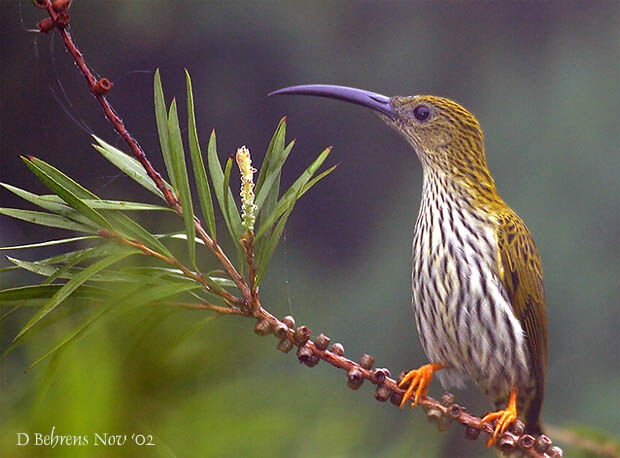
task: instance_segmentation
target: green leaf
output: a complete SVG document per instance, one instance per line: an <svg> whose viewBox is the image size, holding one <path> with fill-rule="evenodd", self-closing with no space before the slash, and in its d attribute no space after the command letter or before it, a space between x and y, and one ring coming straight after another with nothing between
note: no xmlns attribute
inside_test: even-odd
<svg viewBox="0 0 620 458"><path fill-rule="evenodd" d="M155 194L165 201L164 195L157 187L153 181L148 175L139 161L93 135L93 137L100 145L91 145L109 161L113 164L129 177L151 192ZM164 181L165 185L169 188L171 186Z"/></svg>
<svg viewBox="0 0 620 458"><path fill-rule="evenodd" d="M42 196L37 195L8 184L0 183L0 185L17 195L23 199L51 212L53 212L87 226L91 225L90 220L79 213L68 205L59 197L54 195L53 197L48 195Z"/></svg>
<svg viewBox="0 0 620 458"><path fill-rule="evenodd" d="M227 192L230 188L230 176L233 162L233 158L229 157L226 163L224 175L224 178L222 191L222 195L227 196ZM230 208L231 202L231 198L225 198L223 213L228 218L228 222L231 222ZM236 240L237 238L235 233L231 232L231 237ZM233 205L235 205L234 202L233 200Z"/></svg>
<svg viewBox="0 0 620 458"><path fill-rule="evenodd" d="M256 183L255 192L258 194L263 185L267 172L270 168L270 164L275 150L283 150L286 131L286 117L283 117L279 122L269 144L262 163Z"/></svg>
<svg viewBox="0 0 620 458"><path fill-rule="evenodd" d="M123 211L163 211L174 212L171 208L162 206L138 202L110 200L99 200L83 199L83 202L95 209Z"/></svg>
<svg viewBox="0 0 620 458"><path fill-rule="evenodd" d="M293 201L293 203L281 218L276 227L270 236L267 242L265 242L258 244L257 253L258 264L257 271L257 284L259 284L263 277L269 262L274 253L285 226L287 220L294 207L294 203L320 180L331 173L338 165L334 165L311 180L302 187Z"/></svg>
<svg viewBox="0 0 620 458"><path fill-rule="evenodd" d="M50 258L38 261L26 261L7 256L8 260L20 268L43 276L48 277L44 284L50 283L57 278L72 278L83 270L83 268L76 268L77 265L87 261L112 255L122 251L126 251L127 247L114 243L109 243L83 250L80 250ZM101 272L91 277L90 281L127 281L126 276Z"/></svg>
<svg viewBox="0 0 620 458"><path fill-rule="evenodd" d="M59 268L53 265L40 264L36 262L24 261L8 256L6 258L12 263L20 268L43 276L48 277L54 274Z"/></svg>
<svg viewBox="0 0 620 458"><path fill-rule="evenodd" d="M79 223L63 216L48 213L10 208L0 208L0 213L11 217L32 223L49 227L53 227L88 233L97 233L97 228L85 224Z"/></svg>
<svg viewBox="0 0 620 458"><path fill-rule="evenodd" d="M187 240L187 235L185 232L179 233L181 232L177 232L175 233L161 234L155 235L159 238L165 238L174 239ZM204 245L205 244L203 240L196 238L196 243Z"/></svg>
<svg viewBox="0 0 620 458"><path fill-rule="evenodd" d="M322 164L331 152L331 147L325 149L317 158L300 176L290 187L278 202L274 211L262 222L256 237L257 241L272 227L275 222L295 204L296 200L301 197L300 192L312 177L317 170Z"/></svg>
<svg viewBox="0 0 620 458"><path fill-rule="evenodd" d="M49 175L53 177L55 181L57 181L59 185L71 192L81 199L98 199L97 196L57 169L49 164L35 157L30 157L29 160L40 169Z"/></svg>
<svg viewBox="0 0 620 458"><path fill-rule="evenodd" d="M51 285L37 285L25 286L7 289L0 291L0 304L5 304L16 301L24 301L48 299L58 292L63 285L57 284ZM88 285L82 285L73 292L72 297L89 298L97 297L101 298L108 293L105 289Z"/></svg>
<svg viewBox="0 0 620 458"><path fill-rule="evenodd" d="M125 237L142 243L149 248L161 254L172 257L172 253L168 249L160 240L136 222L125 215L116 213L112 213L107 216L113 224L117 232Z"/></svg>
<svg viewBox="0 0 620 458"><path fill-rule="evenodd" d="M4 247L0 247L0 251L7 250L27 249L32 248L37 248L56 245L78 241L99 238L96 236L78 236L80 237L75 237L48 241L29 244Z"/></svg>
<svg viewBox="0 0 620 458"><path fill-rule="evenodd" d="M68 184L68 178L58 170L33 157L27 158L22 156L22 159L28 167L46 186L60 197L69 205L87 218L100 228L104 228L112 231L113 229L109 222L98 212L87 204L79 197L69 189L62 184ZM48 166L45 172L40 165L44 164ZM69 180L72 182L76 184L73 180Z"/></svg>
<svg viewBox="0 0 620 458"><path fill-rule="evenodd" d="M212 131L208 147L208 165L214 190L221 210L224 216L225 221L230 234L237 246L243 231L241 224L241 219L235 203L232 192L229 188L224 189L224 175L217 155L215 131ZM225 211L227 207L230 211Z"/></svg>
<svg viewBox="0 0 620 458"><path fill-rule="evenodd" d="M61 363L63 359L65 352L61 350L55 353L52 358L45 371L40 388L37 390L36 397L35 406L40 406L43 400L47 398L50 389L57 375L60 371Z"/></svg>
<svg viewBox="0 0 620 458"><path fill-rule="evenodd" d="M12 308L1 315L0 316L0 323L22 307L23 304L19 304L12 307Z"/></svg>
<svg viewBox="0 0 620 458"><path fill-rule="evenodd" d="M99 257L106 256L115 252L119 246L117 242L109 242L97 246L80 249L69 252L63 253L59 255L48 258L45 258L37 261L33 261L34 263L42 265L50 265L61 264L74 261L72 260L85 256L89 257L84 259L93 259Z"/></svg>
<svg viewBox="0 0 620 458"><path fill-rule="evenodd" d="M157 69L154 78L154 103L156 122L159 138L161 150L166 169L168 172L173 188L177 189L177 185L175 177L172 173L173 167L172 154L170 150L170 145L168 119L165 100L161 80L159 69Z"/></svg>
<svg viewBox="0 0 620 458"><path fill-rule="evenodd" d="M195 283L183 285L171 283L144 288L139 285L130 292L114 300L110 304L105 304L99 307L85 320L71 332L62 339L51 349L30 365L29 369L36 365L44 359L70 343L81 339L93 324L97 322L103 315L109 312L113 309L117 309L122 305L128 306L132 308L138 307L179 293L201 288L201 284Z"/></svg>
<svg viewBox="0 0 620 458"><path fill-rule="evenodd" d="M75 211L58 198L53 199L48 196L40 196L11 185L4 183L0 183L1 186L25 200L46 210L66 216L72 215Z"/></svg>
<svg viewBox="0 0 620 458"><path fill-rule="evenodd" d="M194 176L202 212L211 236L214 241L216 238L216 230L215 217L210 188L199 144L196 125L193 94L191 80L189 73L186 68L185 72L186 76L187 93L188 115L188 137Z"/></svg>
<svg viewBox="0 0 620 458"><path fill-rule="evenodd" d="M133 254L140 253L135 249L127 249L111 255L87 267L61 287L54 295L28 322L19 332L13 340L14 342L21 338L30 329L59 305L79 287L97 273L115 263Z"/></svg>
<svg viewBox="0 0 620 458"><path fill-rule="evenodd" d="M195 227L193 207L191 194L185 159L185 154L183 146L176 105L176 100L173 99L170 108L168 120L168 128L169 132L170 148L173 170L169 170L169 174L174 174L177 185L175 188L179 196L183 211L183 215L187 237L189 255L191 265L196 266L195 247Z"/></svg>
<svg viewBox="0 0 620 458"><path fill-rule="evenodd" d="M299 194L298 199L311 189L316 183L328 175L335 170L338 166L338 164L336 164L315 177L305 185L304 186Z"/></svg>
<svg viewBox="0 0 620 458"><path fill-rule="evenodd" d="M285 149L280 152L269 165L270 170L267 172L264 183L257 195L255 204L259 207L259 211L267 197L272 193L276 200L278 191L282 167L294 145L294 141L291 141ZM274 186L277 181L278 185Z"/></svg>

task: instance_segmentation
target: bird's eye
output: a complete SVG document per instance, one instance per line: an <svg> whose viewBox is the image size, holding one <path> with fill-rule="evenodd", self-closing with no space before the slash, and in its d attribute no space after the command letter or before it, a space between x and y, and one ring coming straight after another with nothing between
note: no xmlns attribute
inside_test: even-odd
<svg viewBox="0 0 620 458"><path fill-rule="evenodd" d="M414 116L418 121L423 122L429 119L431 113L429 108L427 106L423 105L419 105L414 108L413 112Z"/></svg>

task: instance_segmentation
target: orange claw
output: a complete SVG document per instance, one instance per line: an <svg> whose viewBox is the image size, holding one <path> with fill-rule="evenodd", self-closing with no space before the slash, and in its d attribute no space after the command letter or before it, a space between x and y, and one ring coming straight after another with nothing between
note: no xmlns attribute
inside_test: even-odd
<svg viewBox="0 0 620 458"><path fill-rule="evenodd" d="M480 426L495 419L498 419L492 436L486 443L487 448L491 447L499 437L501 437L511 423L517 419L517 408L516 403L517 391L514 387L511 391L508 405L506 409L491 413L482 418L480 422Z"/></svg>
<svg viewBox="0 0 620 458"><path fill-rule="evenodd" d="M397 386L402 387L411 381L403 397L399 408L403 408L412 395L415 389L414 401L412 408L416 407L421 397L426 395L428 385L432 379L434 372L445 367L443 364L428 364L422 366L416 370L409 371Z"/></svg>

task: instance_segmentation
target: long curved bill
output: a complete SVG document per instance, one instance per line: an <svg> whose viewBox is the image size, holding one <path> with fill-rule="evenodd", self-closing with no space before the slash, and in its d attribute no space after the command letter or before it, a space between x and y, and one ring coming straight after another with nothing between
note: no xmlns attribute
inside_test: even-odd
<svg viewBox="0 0 620 458"><path fill-rule="evenodd" d="M313 85L303 85L288 87L274 91L268 94L269 96L276 95L307 95L325 97L340 100L359 105L364 106L379 112L393 119L397 116L391 106L389 97L368 91L354 88L334 85L329 85L315 84Z"/></svg>

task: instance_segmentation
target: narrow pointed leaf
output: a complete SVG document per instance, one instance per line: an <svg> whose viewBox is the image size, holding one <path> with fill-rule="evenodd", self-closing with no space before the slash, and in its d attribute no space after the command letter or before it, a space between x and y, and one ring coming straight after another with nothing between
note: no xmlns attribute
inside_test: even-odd
<svg viewBox="0 0 620 458"><path fill-rule="evenodd" d="M282 167L294 145L294 141L289 143L289 144L272 162L269 167L270 167L266 175L263 185L257 195L255 204L259 207L259 211L269 194L273 191L277 199L278 186L273 187L277 180L279 185Z"/></svg>
<svg viewBox="0 0 620 458"><path fill-rule="evenodd" d="M134 249L126 249L103 259L89 266L69 281L59 290L54 295L28 322L19 332L13 340L14 342L21 338L23 335L42 319L51 312L79 287L97 273L115 263L133 254L139 253L139 251Z"/></svg>
<svg viewBox="0 0 620 458"><path fill-rule="evenodd" d="M20 268L43 276L48 277L54 274L58 269L58 267L51 265L39 264L35 262L24 261L19 259L8 256L6 256L7 260Z"/></svg>
<svg viewBox="0 0 620 458"><path fill-rule="evenodd" d="M196 125L193 94L191 80L189 72L185 69L187 89L188 119L188 137L194 175L201 209L211 236L215 241L216 235L215 216L210 188L199 144Z"/></svg>
<svg viewBox="0 0 620 458"><path fill-rule="evenodd" d="M113 164L129 177L145 188L165 201L165 197L148 175L139 161L107 143L95 136L92 137L100 144L91 145L109 161ZM167 187L171 186L164 181Z"/></svg>
<svg viewBox="0 0 620 458"><path fill-rule="evenodd" d="M0 247L0 251L16 250L21 249L37 248L56 245L98 238L97 236L79 236L81 237L76 237L54 240L46 241L23 245L10 246L6 247Z"/></svg>
<svg viewBox="0 0 620 458"><path fill-rule="evenodd" d="M183 216L186 229L189 255L191 264L195 266L196 262L195 253L195 226L192 199L190 190L184 151L175 100L173 100L170 109L168 119L168 128L169 132L170 148L173 170L169 170L169 174L175 176L176 186L175 188L179 196L183 211Z"/></svg>
<svg viewBox="0 0 620 458"><path fill-rule="evenodd" d="M157 69L154 78L154 102L156 122L159 138L161 150L166 169L168 172L173 188L177 188L176 180L174 176L171 172L173 170L169 136L168 119L165 100L161 80L159 69Z"/></svg>
<svg viewBox="0 0 620 458"><path fill-rule="evenodd" d="M98 200L84 199L83 202L95 209L125 211L163 211L174 212L171 208L163 206L137 202L110 200Z"/></svg>
<svg viewBox="0 0 620 458"><path fill-rule="evenodd" d="M218 158L216 148L216 142L215 131L212 131L208 147L208 164L214 191L221 209L230 234L237 245L242 232L241 219L235 203L232 192L229 188L224 190L224 173ZM228 206L229 211L225 211Z"/></svg>
<svg viewBox="0 0 620 458"><path fill-rule="evenodd" d="M300 192L312 177L317 170L322 164L331 152L331 148L327 148L316 159L300 176L290 187L278 202L274 211L263 221L256 236L257 240L262 237L287 210L294 205L295 201L300 197Z"/></svg>
<svg viewBox="0 0 620 458"><path fill-rule="evenodd" d="M19 188L15 186L4 183L0 183L1 186L23 199L46 210L66 216L67 216L75 211L73 209L58 199L51 199L47 196L41 196Z"/></svg>
<svg viewBox="0 0 620 458"><path fill-rule="evenodd" d="M336 164L315 177L306 184L304 185L299 194L298 199L311 189L313 186L332 172L338 167L338 164Z"/></svg>
<svg viewBox="0 0 620 458"><path fill-rule="evenodd" d="M69 205L87 218L98 227L113 230L109 222L98 212L87 204L71 190L63 185L67 183L67 180L63 180L64 175L52 167L48 167L46 172L37 164L43 161L38 161L34 158L29 159L22 156L22 159L28 167L46 186L60 197Z"/></svg>
<svg viewBox="0 0 620 458"><path fill-rule="evenodd" d="M10 208L0 208L0 214L1 214L25 221L36 224L49 227L53 227L88 233L97 233L97 228L96 227L77 222L63 216L48 213Z"/></svg>
<svg viewBox="0 0 620 458"><path fill-rule="evenodd" d="M2 183L1 185L18 196L27 201L44 209L65 217L69 219L88 226L91 225L90 220L65 203L59 196L50 197L49 195L44 195L40 196L10 185Z"/></svg>
<svg viewBox="0 0 620 458"><path fill-rule="evenodd" d="M0 322L4 321L4 320L10 316L24 305L20 303L20 304L14 306L7 311L0 315Z"/></svg>
<svg viewBox="0 0 620 458"><path fill-rule="evenodd" d="M54 179L58 184L72 193L81 199L98 199L98 197L65 174L56 168L45 162L35 157L30 157L28 160Z"/></svg>
<svg viewBox="0 0 620 458"><path fill-rule="evenodd" d="M42 265L48 265L63 264L68 262L72 262L75 258L90 259L106 256L113 253L118 249L119 245L114 242L109 242L95 246L76 250L51 257L32 262Z"/></svg>
<svg viewBox="0 0 620 458"><path fill-rule="evenodd" d="M230 212L231 201L228 197L228 191L230 188L230 176L232 168L233 161L232 157L229 157L226 163L224 175L224 179L223 183L222 194L224 196L224 207L223 212L226 218L230 227L232 219ZM233 239L237 239L236 235L232 229L230 234Z"/></svg>
<svg viewBox="0 0 620 458"><path fill-rule="evenodd" d="M0 291L0 304L4 304L17 301L41 300L51 298L63 285L57 284L52 285L32 285L13 288ZM102 297L107 293L105 289L88 285L82 285L73 292L72 296L85 298Z"/></svg>
<svg viewBox="0 0 620 458"><path fill-rule="evenodd" d="M263 185L267 172L270 168L270 164L275 150L283 150L286 131L286 117L283 117L279 122L269 144L262 163L256 183L256 187L255 192L258 194Z"/></svg>

